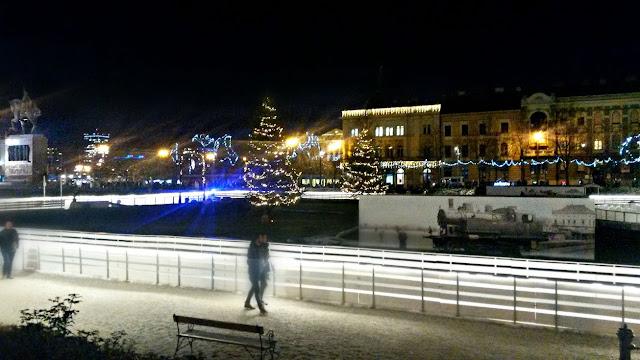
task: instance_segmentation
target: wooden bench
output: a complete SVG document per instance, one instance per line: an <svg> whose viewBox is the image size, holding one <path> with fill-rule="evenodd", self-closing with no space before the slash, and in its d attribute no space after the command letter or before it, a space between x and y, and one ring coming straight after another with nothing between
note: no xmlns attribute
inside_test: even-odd
<svg viewBox="0 0 640 360"><path fill-rule="evenodd" d="M174 314L173 318L178 329L177 338L177 345L174 355L174 359L178 351L188 345L193 353L192 343L196 340L201 340L241 346L250 354L252 358L254 357L250 349L259 349L260 353L259 359L264 359L268 353L273 360L275 349L276 341L274 337L274 333L271 329L265 335L263 326L254 325L250 325L183 316L179 316ZM183 329L179 328L182 323Z"/></svg>

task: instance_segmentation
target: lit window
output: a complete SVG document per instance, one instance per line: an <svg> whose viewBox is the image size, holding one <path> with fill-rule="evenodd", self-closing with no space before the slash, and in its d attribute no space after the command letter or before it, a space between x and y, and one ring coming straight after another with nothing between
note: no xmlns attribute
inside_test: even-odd
<svg viewBox="0 0 640 360"><path fill-rule="evenodd" d="M603 145L602 140L595 140L594 143L594 150L601 150L603 149Z"/></svg>
<svg viewBox="0 0 640 360"><path fill-rule="evenodd" d="M355 128L351 129L351 136L353 137L357 137L359 134L359 130L358 128Z"/></svg>
<svg viewBox="0 0 640 360"><path fill-rule="evenodd" d="M375 132L375 136L378 137L383 136L383 127L381 126L377 127L376 126Z"/></svg>
<svg viewBox="0 0 640 360"><path fill-rule="evenodd" d="M385 131L385 135L388 136L393 136L393 127L386 127Z"/></svg>
<svg viewBox="0 0 640 360"><path fill-rule="evenodd" d="M8 149L8 160L11 161L29 161L30 159L30 149L29 145L15 145L13 146L9 146Z"/></svg>
<svg viewBox="0 0 640 360"><path fill-rule="evenodd" d="M396 135L399 136L403 136L404 134L404 126L397 126L396 129Z"/></svg>

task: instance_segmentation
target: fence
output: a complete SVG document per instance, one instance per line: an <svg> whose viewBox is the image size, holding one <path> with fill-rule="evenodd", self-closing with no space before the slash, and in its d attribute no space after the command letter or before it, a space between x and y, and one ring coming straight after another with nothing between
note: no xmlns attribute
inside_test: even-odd
<svg viewBox="0 0 640 360"><path fill-rule="evenodd" d="M596 208L596 219L626 223L636 224L640 223L640 205L636 204L630 204L628 205L601 205Z"/></svg>
<svg viewBox="0 0 640 360"><path fill-rule="evenodd" d="M436 254L334 247L304 246L271 244L273 270L268 295L344 304L426 312L444 315L473 317L562 328L572 328L595 332L609 333L621 322L640 324L640 288L628 285L640 282L640 269L635 267ZM15 266L47 272L61 272L110 279L238 292L249 288L245 254L249 242L199 238L161 237L20 229L24 241Z"/></svg>

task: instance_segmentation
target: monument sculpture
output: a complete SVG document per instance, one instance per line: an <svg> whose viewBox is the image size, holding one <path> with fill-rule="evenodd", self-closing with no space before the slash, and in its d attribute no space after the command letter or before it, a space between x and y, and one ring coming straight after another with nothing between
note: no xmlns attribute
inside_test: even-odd
<svg viewBox="0 0 640 360"><path fill-rule="evenodd" d="M26 90L23 90L23 95L22 99L15 99L10 101L10 107L14 117L11 121L12 130L16 133L25 134L33 134L37 133L38 118L41 116L41 112L35 103L29 96ZM16 128L18 123L20 124L20 129Z"/></svg>

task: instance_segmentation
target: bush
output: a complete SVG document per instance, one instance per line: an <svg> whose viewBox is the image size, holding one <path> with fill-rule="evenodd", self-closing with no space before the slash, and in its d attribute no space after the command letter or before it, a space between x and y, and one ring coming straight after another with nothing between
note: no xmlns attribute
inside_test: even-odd
<svg viewBox="0 0 640 360"><path fill-rule="evenodd" d="M29 360L33 359L70 360L74 359L103 360L109 359L130 360L156 360L169 358L151 353L143 354L137 354L133 349L133 344L127 339L125 331L116 331L106 338L101 337L98 331L86 331L80 330L75 333L70 329L74 322L74 317L78 314L78 310L72 307L80 302L80 297L76 294L70 294L62 300L58 297L48 300L54 303L49 309L21 310L21 324L17 326L10 326L0 327L0 358L8 360ZM200 354L197 358L204 358Z"/></svg>

